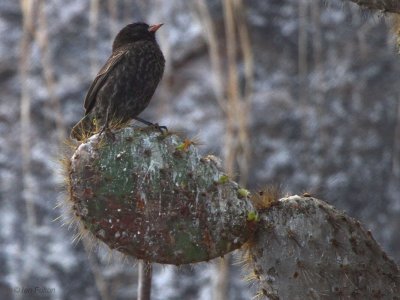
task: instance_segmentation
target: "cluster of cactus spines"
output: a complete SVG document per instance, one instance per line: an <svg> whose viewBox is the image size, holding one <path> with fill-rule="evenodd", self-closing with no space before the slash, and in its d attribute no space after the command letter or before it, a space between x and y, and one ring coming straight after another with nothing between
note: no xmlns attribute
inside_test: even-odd
<svg viewBox="0 0 400 300"><path fill-rule="evenodd" d="M69 166L69 196L72 209L81 227L109 246L127 255L153 262L172 264L178 265L208 260L225 254L238 248L249 239L255 228L256 218L251 217L257 214L249 198L249 193L234 182L219 168L217 160L212 156L201 157L191 142L174 134L163 134L155 129L138 129L127 127L107 134L93 136L79 146L72 157Z"/></svg>
<svg viewBox="0 0 400 300"><path fill-rule="evenodd" d="M389 259L373 238L370 232L363 229L359 222L338 211L324 202L306 195L306 197L294 196L280 199L264 210L258 209L259 217L258 229L250 243L245 248L244 260L250 273L248 277L258 289L257 297L271 299L400 299L400 275L399 270L395 263Z"/></svg>

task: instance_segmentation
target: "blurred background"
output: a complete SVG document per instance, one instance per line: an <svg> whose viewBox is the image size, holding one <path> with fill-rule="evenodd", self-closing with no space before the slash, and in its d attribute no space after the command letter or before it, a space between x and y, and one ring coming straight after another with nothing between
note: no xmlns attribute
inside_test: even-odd
<svg viewBox="0 0 400 300"><path fill-rule="evenodd" d="M83 99L91 81L110 53L113 37L124 25L137 21L166 24L156 33L167 62L165 75L149 107L141 116L175 130L182 130L190 137L198 137L202 142L201 151L222 157L225 169L239 182L254 191L268 185L278 185L287 194L311 193L360 220L395 261L400 262L400 87L399 83L400 65L391 25L387 18L362 10L350 2L338 0L251 0L168 0L69 0L0 0L0 299L135 299L137 287L137 267L133 261L109 254L105 248L94 249L86 242L73 242L74 230L62 225L64 217L56 220L63 211L55 205L65 198L60 160L69 130L83 115ZM152 299L251 299L253 293L240 266L217 261L209 263L183 267L155 266ZM41 289L29 293L31 287Z"/></svg>

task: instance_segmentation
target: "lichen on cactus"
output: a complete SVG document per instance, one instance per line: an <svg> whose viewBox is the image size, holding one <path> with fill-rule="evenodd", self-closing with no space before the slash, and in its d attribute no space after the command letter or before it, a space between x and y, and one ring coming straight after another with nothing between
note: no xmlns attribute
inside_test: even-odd
<svg viewBox="0 0 400 300"><path fill-rule="evenodd" d="M191 143L175 134L162 134L158 130L149 128L145 129L126 127L112 132L92 136L79 146L72 157L69 166L69 196L75 214L81 225L111 248L133 257L153 262L172 264L178 265L208 260L225 254L238 248L249 239L254 230L255 219L249 219L248 215L256 213L247 195L240 193L241 188L221 171L212 156L200 157L197 150Z"/></svg>

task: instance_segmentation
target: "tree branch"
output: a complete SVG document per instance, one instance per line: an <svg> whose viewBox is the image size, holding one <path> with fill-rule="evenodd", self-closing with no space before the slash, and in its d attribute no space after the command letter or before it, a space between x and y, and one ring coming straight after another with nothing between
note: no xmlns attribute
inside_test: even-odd
<svg viewBox="0 0 400 300"><path fill-rule="evenodd" d="M138 300L150 300L151 298L152 273L152 264L147 261L141 260L139 261L138 270Z"/></svg>

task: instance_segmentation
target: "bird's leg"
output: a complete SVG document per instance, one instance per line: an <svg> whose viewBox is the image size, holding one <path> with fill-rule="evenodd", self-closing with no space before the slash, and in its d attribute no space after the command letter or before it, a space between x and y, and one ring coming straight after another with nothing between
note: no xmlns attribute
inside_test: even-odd
<svg viewBox="0 0 400 300"><path fill-rule="evenodd" d="M108 127L109 120L110 110L111 104L109 104L107 108L105 121L103 126L102 127L99 133L99 137L104 131L105 134L112 133L109 130L109 125Z"/></svg>
<svg viewBox="0 0 400 300"><path fill-rule="evenodd" d="M146 125L155 127L157 129L162 133L164 133L163 131L164 129L167 133L168 132L168 128L165 126L161 126L157 123L153 123L136 116L132 118Z"/></svg>

